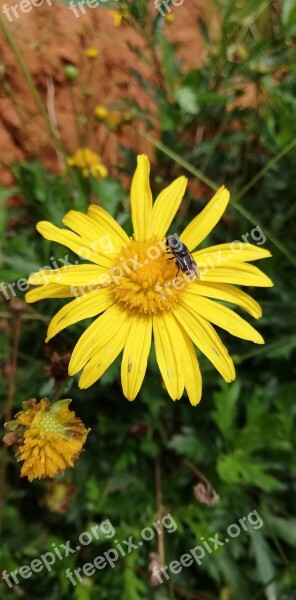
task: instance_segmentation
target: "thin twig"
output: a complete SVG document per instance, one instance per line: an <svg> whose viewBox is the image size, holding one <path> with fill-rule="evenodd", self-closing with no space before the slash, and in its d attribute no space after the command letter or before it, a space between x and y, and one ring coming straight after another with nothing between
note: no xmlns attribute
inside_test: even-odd
<svg viewBox="0 0 296 600"><path fill-rule="evenodd" d="M54 131L56 138L60 140L57 120L55 108L55 89L53 79L51 75L47 77L47 106L48 114L52 129ZM63 170L65 166L64 155L56 145L56 152L59 164L61 170Z"/></svg>
<svg viewBox="0 0 296 600"><path fill-rule="evenodd" d="M188 460L184 460L184 465L188 466L196 475L199 479L205 483L207 487L212 487L211 483L209 481L201 471L194 465L189 461Z"/></svg>

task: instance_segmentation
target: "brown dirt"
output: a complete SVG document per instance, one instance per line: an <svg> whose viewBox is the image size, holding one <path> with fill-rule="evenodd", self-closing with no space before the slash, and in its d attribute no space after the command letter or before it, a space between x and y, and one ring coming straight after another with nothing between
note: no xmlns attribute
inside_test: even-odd
<svg viewBox="0 0 296 600"><path fill-rule="evenodd" d="M155 75L150 68L129 49L128 44L134 45L142 52L147 52L139 35L126 22L119 28L114 27L112 17L108 10L87 8L84 16L77 18L69 8L53 1L53 5L33 6L29 14L19 13L20 17L9 22L1 13L3 20L32 76L46 107L50 107L51 118L56 119L59 135L65 147L71 154L79 146L68 89L62 70L67 62L80 68L82 82L92 89L93 94L89 103L91 112L96 104L108 105L125 97L136 100L143 107L149 107L149 100L129 71L130 67L138 68L146 79L152 80ZM10 100L0 91L0 159L7 164L36 156L51 170L58 170L60 166L55 148L47 134L41 117L27 84L0 29L1 64L5 66L5 80L11 95ZM177 46L179 56L184 60L184 69L201 65L202 42L197 23L198 18L205 19L214 33L217 28L217 21L210 4L204 0L184 0L183 6L174 7L175 22L165 25L167 37ZM91 129L88 145L103 155L103 160L115 170L119 155L119 145L123 143L140 151L150 153L152 148L137 134L134 123L114 134L101 125ZM95 47L100 50L100 55L93 64L93 72L91 82L86 81L90 64L85 55L85 47ZM9 185L13 182L10 173L0 165L1 184ZM75 97L78 112L82 112L82 95L76 88ZM17 4L15 0L8 0L8 6Z"/></svg>

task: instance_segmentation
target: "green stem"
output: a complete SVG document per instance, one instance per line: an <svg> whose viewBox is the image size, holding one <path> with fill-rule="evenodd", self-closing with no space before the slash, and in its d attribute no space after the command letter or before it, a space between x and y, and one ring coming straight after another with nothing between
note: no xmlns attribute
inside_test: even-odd
<svg viewBox="0 0 296 600"><path fill-rule="evenodd" d="M22 320L39 320L45 323L48 323L50 319L51 318L42 315L36 314L22 314ZM9 319L14 317L9 313L4 311L1 311L0 314L0 318Z"/></svg>
<svg viewBox="0 0 296 600"><path fill-rule="evenodd" d="M31 92L39 111L45 122L51 138L57 147L61 147L60 140L56 136L51 124L43 103L38 91L28 70L17 47L14 42L12 37L1 16L0 17L0 26L9 45L15 57L17 63Z"/></svg>
<svg viewBox="0 0 296 600"><path fill-rule="evenodd" d="M247 209L237 202L232 201L231 203L234 208L250 222L256 226L260 227L264 232L266 236L288 259L293 265L296 265L296 258L282 242L268 229L259 221L257 217L253 216Z"/></svg>
<svg viewBox="0 0 296 600"><path fill-rule="evenodd" d="M210 144L209 150L208 151L204 159L201 164L200 168L201 172L205 171L213 156L215 152L216 148L219 143L226 128L229 122L229 119L228 114L223 120L219 127Z"/></svg>
<svg viewBox="0 0 296 600"><path fill-rule="evenodd" d="M83 141L79 125L79 117L77 109L75 97L73 92L73 88L71 82L68 85L69 95L73 113L76 131L77 139L78 143L81 148L83 147Z"/></svg>
<svg viewBox="0 0 296 600"><path fill-rule="evenodd" d="M296 344L296 335L292 335L278 341L268 344L241 356L234 356L233 359L236 364L240 364L247 359L256 357L262 355L266 353L289 345L291 342Z"/></svg>
<svg viewBox="0 0 296 600"><path fill-rule="evenodd" d="M189 162L181 157L176 153L160 142L156 140L148 134L140 130L137 130L137 134L138 133L158 149L165 154L171 158L196 177L203 182L216 192L219 187L217 184L209 178L201 171L192 166Z"/></svg>
<svg viewBox="0 0 296 600"><path fill-rule="evenodd" d="M61 384L57 390L55 395L53 398L52 402L55 402L59 400L63 394L68 384L71 379L70 376L67 376L63 383Z"/></svg>
<svg viewBox="0 0 296 600"><path fill-rule="evenodd" d="M231 205L250 222L256 226L258 226L265 231L266 235L270 240L293 265L296 265L296 258L289 250L273 233L266 229L266 227L259 222L257 217L253 216L251 212L238 203L238 199L242 198L249 189L254 186L260 178L286 154L296 145L296 138L291 142L274 157L273 157L261 171L231 200ZM202 172L194 167L187 161L171 150L163 144L142 131L138 130L138 133L162 152L174 160L189 172L202 181L216 192L219 186Z"/></svg>
<svg viewBox="0 0 296 600"><path fill-rule="evenodd" d="M268 352L275 350L279 348L284 347L295 340L296 344L296 335L292 335L275 342L261 346L260 348L252 351L243 355L232 355L233 361L237 366L248 359L263 355ZM215 370L215 367L212 365L208 365L203 368L203 373L208 372Z"/></svg>
<svg viewBox="0 0 296 600"><path fill-rule="evenodd" d="M0 88L4 93L11 103L15 110L20 121L22 129L25 135L25 138L28 142L29 148L30 146L30 151L33 156L37 156L37 151L34 144L33 140L27 127L27 124L25 120L24 115L20 107L16 101L10 89L10 86L6 85L0 85Z"/></svg>
<svg viewBox="0 0 296 600"><path fill-rule="evenodd" d="M291 151L296 145L296 138L295 138L285 146L282 150L271 159L268 162L251 180L251 181L246 184L235 196L232 201L235 206L240 199L269 171L280 159Z"/></svg>

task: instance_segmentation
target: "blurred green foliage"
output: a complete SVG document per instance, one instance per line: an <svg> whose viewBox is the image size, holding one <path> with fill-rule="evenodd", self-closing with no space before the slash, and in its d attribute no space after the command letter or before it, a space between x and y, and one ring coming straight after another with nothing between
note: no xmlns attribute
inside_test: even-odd
<svg viewBox="0 0 296 600"><path fill-rule="evenodd" d="M43 569L11 590L0 581L0 596L5 600L13 595L33 599L128 600L188 598L231 600L292 600L296 598L295 439L295 290L295 179L296 157L295 91L296 87L295 36L295 6L293 0L271 3L261 0L216 2L221 24L219 36L212 40L205 22L196 22L196 30L203 35L204 55L202 67L187 70L164 34L164 22L160 15L151 17L147 1L130 0L116 5L127 8L132 16L131 24L142 36L147 48L141 55L131 46L137 60L131 73L153 102L151 110L144 111L133 102L143 136L156 146L151 185L155 195L177 175L186 174L190 181L187 195L175 222L177 232L207 203L215 186L224 183L233 193L230 208L205 245L232 241L260 226L273 257L260 265L274 281L275 288L249 291L263 306L263 317L257 325L267 344L256 348L221 331L221 336L235 359L238 380L227 386L204 357L200 357L204 388L202 403L193 409L185 398L173 404L163 387L155 358L152 354L143 387L135 403L128 403L121 394L118 360L91 389L80 391L75 378L67 382L62 396L73 398L72 407L91 430L85 450L75 467L58 479L76 490L63 515L49 509L48 497L55 489L47 482L28 483L19 479L19 468L10 452L1 454L7 464L0 553L1 569L11 572L69 539L75 548L79 534L109 517L119 543L131 536L138 542L143 527L148 527L158 518L159 510L171 513L179 529L165 536L165 559L167 564L218 532L223 540L227 527L256 509L263 521L262 527L248 529L224 546L171 578L167 586L149 587L147 572L150 552L157 552L157 537L118 561L114 569L108 567L72 586L64 570L77 568L114 546L114 540L97 540L61 561L57 560L51 571ZM61 224L61 217L71 208L85 211L90 200L105 207L131 233L127 194L119 180L85 180L74 170L61 175L47 173L39 161L13 165L14 189L0 189L1 219L1 255L0 280L8 284L44 266L70 252L41 238L34 230L39 219ZM44 341L48 320L65 301L53 300L26 307L21 316L13 412L19 410L21 402L31 397L55 397L55 381L45 369L50 364L50 351L69 352L86 326L85 321L60 334L45 352ZM5 373L0 391L2 415L5 411L14 340L15 309L2 295L0 359ZM212 507L198 502L192 491L200 479L198 473L211 483L221 500ZM131 178L139 148L122 148L122 171ZM141 68L145 61L153 66L158 82L145 80ZM6 211L6 202L10 197L23 199ZM161 508L156 474L161 470ZM124 106L131 107L131 99L127 97Z"/></svg>

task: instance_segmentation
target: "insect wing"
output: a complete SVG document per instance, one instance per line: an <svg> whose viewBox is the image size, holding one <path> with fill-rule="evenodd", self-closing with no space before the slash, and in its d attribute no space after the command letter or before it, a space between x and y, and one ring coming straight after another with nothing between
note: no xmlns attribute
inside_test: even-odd
<svg viewBox="0 0 296 600"><path fill-rule="evenodd" d="M184 268L182 268L183 272L187 272L189 274L195 274L199 278L200 275L199 270L195 261L191 253L187 250L186 256L182 259L184 264Z"/></svg>

